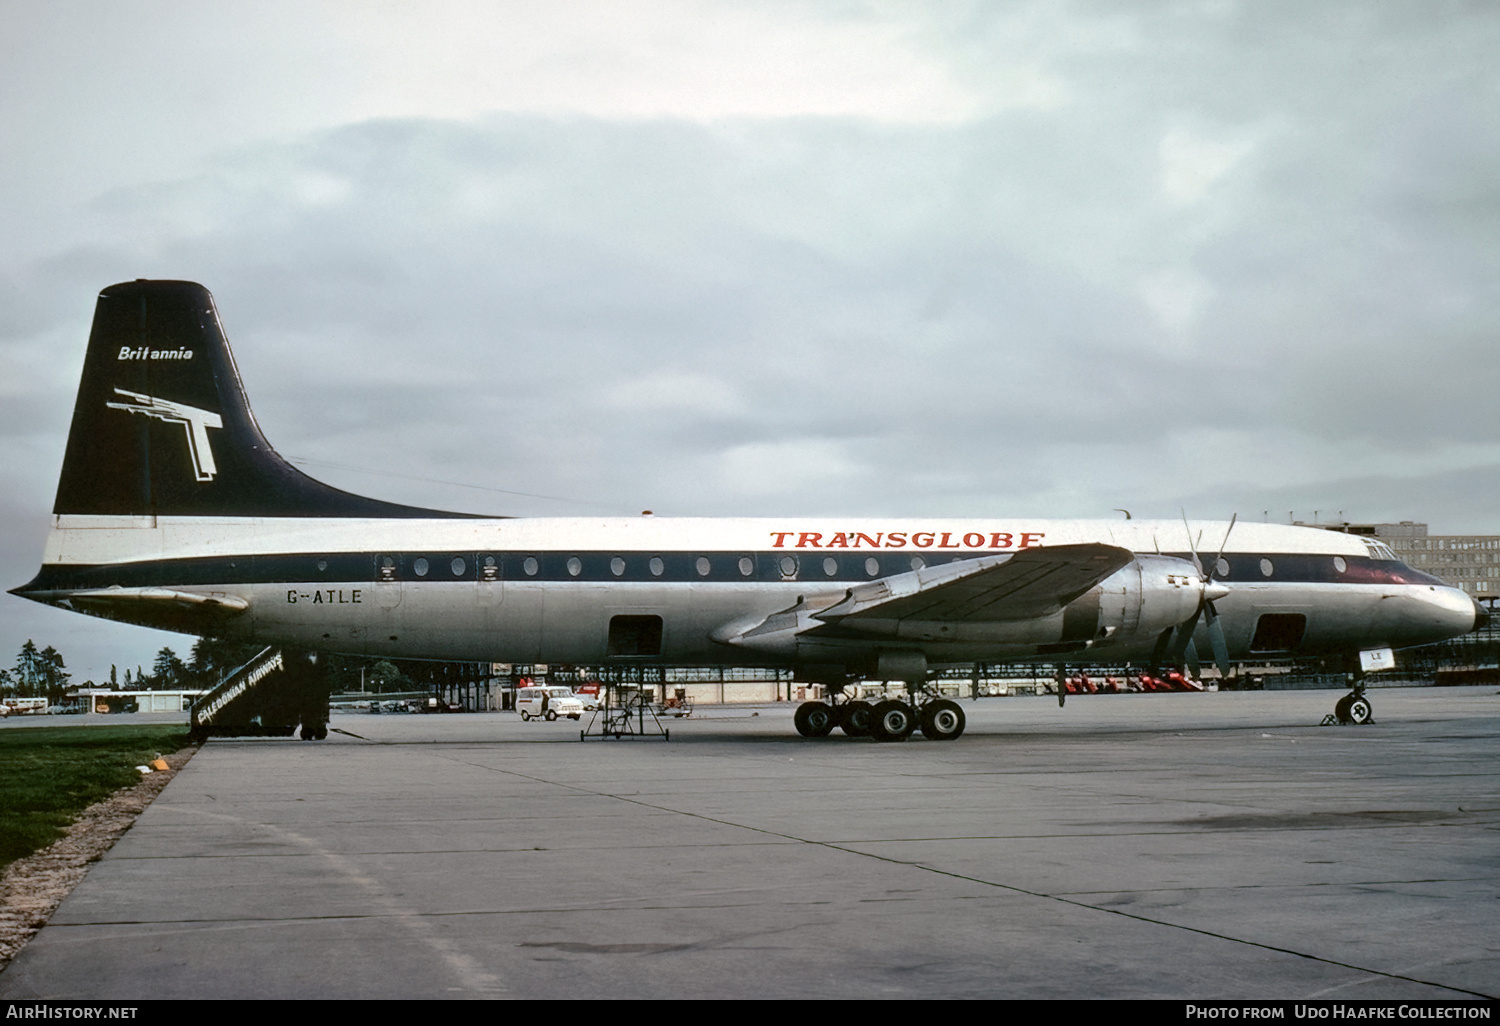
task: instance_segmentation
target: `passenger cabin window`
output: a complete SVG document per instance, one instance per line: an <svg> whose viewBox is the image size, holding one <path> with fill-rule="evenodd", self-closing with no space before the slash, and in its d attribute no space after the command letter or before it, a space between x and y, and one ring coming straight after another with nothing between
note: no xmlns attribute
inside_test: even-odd
<svg viewBox="0 0 1500 1026"><path fill-rule="evenodd" d="M880 568L878 560L873 557L868 557L865 561L864 565L867 576L874 577L878 575Z"/></svg>
<svg viewBox="0 0 1500 1026"><path fill-rule="evenodd" d="M653 576L661 576L664 572L664 562L661 557L655 556L650 559L649 564L650 571Z"/></svg>
<svg viewBox="0 0 1500 1026"><path fill-rule="evenodd" d="M783 577L794 577L797 571L797 562L795 558L791 556L782 556L779 562L780 571Z"/></svg>
<svg viewBox="0 0 1500 1026"><path fill-rule="evenodd" d="M705 557L699 556L695 562L695 567L697 574L701 577L707 577L711 571L711 562Z"/></svg>
<svg viewBox="0 0 1500 1026"><path fill-rule="evenodd" d="M612 574L617 577L623 576L626 568L626 564L624 559L620 557L615 557L611 559L610 567Z"/></svg>
<svg viewBox="0 0 1500 1026"><path fill-rule="evenodd" d="M426 576L430 568L430 565L427 559L423 557L418 557L413 564L413 570L416 575L420 577Z"/></svg>
<svg viewBox="0 0 1500 1026"><path fill-rule="evenodd" d="M456 557L451 560L450 568L454 577L461 577L464 573L466 569L466 561L460 557Z"/></svg>
<svg viewBox="0 0 1500 1026"><path fill-rule="evenodd" d="M825 575L829 577L835 576L838 571L838 564L836 559L832 557L826 557L823 561L822 565Z"/></svg>
<svg viewBox="0 0 1500 1026"><path fill-rule="evenodd" d="M536 557L528 556L523 563L523 570L527 576L536 576L539 569L539 563Z"/></svg>
<svg viewBox="0 0 1500 1026"><path fill-rule="evenodd" d="M747 577L751 576L754 570L754 562L750 557L746 556L738 559L738 569L742 576Z"/></svg>
<svg viewBox="0 0 1500 1026"><path fill-rule="evenodd" d="M581 560L575 556L569 558L566 565L569 575L575 577L579 576L582 569L582 565Z"/></svg>

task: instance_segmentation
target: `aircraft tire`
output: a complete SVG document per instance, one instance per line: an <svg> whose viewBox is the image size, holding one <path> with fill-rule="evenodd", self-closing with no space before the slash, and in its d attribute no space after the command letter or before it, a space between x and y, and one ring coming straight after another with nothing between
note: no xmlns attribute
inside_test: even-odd
<svg viewBox="0 0 1500 1026"><path fill-rule="evenodd" d="M794 726L799 736L811 738L816 736L815 729L812 722L812 715L815 706L822 704L815 702L805 702L796 709L794 716Z"/></svg>
<svg viewBox="0 0 1500 1026"><path fill-rule="evenodd" d="M907 703L897 700L887 700L876 704L873 709L871 736L880 741L904 741L914 732L918 725L915 711Z"/></svg>
<svg viewBox="0 0 1500 1026"><path fill-rule="evenodd" d="M1352 699L1347 711L1348 722L1358 725L1362 725L1371 722L1373 710L1369 699L1362 695Z"/></svg>
<svg viewBox="0 0 1500 1026"><path fill-rule="evenodd" d="M961 736L966 726L966 717L958 703L945 699L927 703L920 711L920 728L924 736L931 740L942 741L954 740Z"/></svg>
<svg viewBox="0 0 1500 1026"><path fill-rule="evenodd" d="M831 733L838 722L838 715L833 707L824 703L818 703L820 708L813 711L812 720L815 737L824 737Z"/></svg>
<svg viewBox="0 0 1500 1026"><path fill-rule="evenodd" d="M836 724L837 717L834 708L823 702L805 702L797 710L793 719L798 732L802 737L817 738L827 736Z"/></svg>
<svg viewBox="0 0 1500 1026"><path fill-rule="evenodd" d="M870 703L860 700L856 700L838 707L836 717L838 726L846 736L855 737L870 736L873 717L873 709Z"/></svg>

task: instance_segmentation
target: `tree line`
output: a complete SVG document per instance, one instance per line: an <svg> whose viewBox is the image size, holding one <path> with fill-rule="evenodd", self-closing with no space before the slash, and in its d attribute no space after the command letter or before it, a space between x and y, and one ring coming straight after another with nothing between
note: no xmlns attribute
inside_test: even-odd
<svg viewBox="0 0 1500 1026"><path fill-rule="evenodd" d="M31 638L23 644L12 668L0 668L0 697L44 697L54 703L62 700L69 689L79 687L105 687L120 691L157 690L210 690L259 651L260 646L231 644L199 637L185 661L168 646L161 649L148 672L143 666L122 669L112 664L107 681L74 683L61 654L50 645L40 650ZM423 688L429 675L412 666L402 667L391 661L333 655L328 657L328 673L334 691L396 692Z"/></svg>

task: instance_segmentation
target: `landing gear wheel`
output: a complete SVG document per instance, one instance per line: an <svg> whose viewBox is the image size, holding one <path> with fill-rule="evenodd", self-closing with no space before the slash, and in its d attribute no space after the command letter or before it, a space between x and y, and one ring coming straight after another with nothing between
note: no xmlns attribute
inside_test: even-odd
<svg viewBox="0 0 1500 1026"><path fill-rule="evenodd" d="M328 733L328 728L326 724L319 724L316 728L314 734L314 739L319 741L326 740Z"/></svg>
<svg viewBox="0 0 1500 1026"><path fill-rule="evenodd" d="M957 703L946 699L942 699L928 703L920 709L920 729L928 739L943 741L957 739L965 729L966 719L962 709Z"/></svg>
<svg viewBox="0 0 1500 1026"><path fill-rule="evenodd" d="M838 708L837 724L847 736L854 737L870 736L873 719L873 709L870 703L860 700L855 700Z"/></svg>
<svg viewBox="0 0 1500 1026"><path fill-rule="evenodd" d="M1371 722L1373 713L1372 703L1363 693L1346 695L1337 702L1335 708L1335 716L1340 724L1362 725Z"/></svg>
<svg viewBox="0 0 1500 1026"><path fill-rule="evenodd" d="M822 702L806 702L799 706L794 715L794 724L799 735L810 738L823 737L829 733L835 724L834 708Z"/></svg>
<svg viewBox="0 0 1500 1026"><path fill-rule="evenodd" d="M907 703L897 700L888 700L875 704L873 711L873 720L870 735L881 741L902 741L909 737L917 727L918 723L915 711Z"/></svg>

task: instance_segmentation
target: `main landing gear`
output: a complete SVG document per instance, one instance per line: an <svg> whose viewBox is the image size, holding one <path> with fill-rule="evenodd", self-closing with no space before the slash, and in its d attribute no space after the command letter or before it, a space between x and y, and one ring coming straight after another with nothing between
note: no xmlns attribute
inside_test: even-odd
<svg viewBox="0 0 1500 1026"><path fill-rule="evenodd" d="M830 702L806 702L797 709L793 720L797 731L803 737L826 737L836 726L850 737L870 737L882 741L904 741L919 729L929 740L956 740L965 730L966 718L961 706L952 700L933 697L914 690L909 700L887 699L874 704L862 700L840 701L840 692L834 692Z"/></svg>

